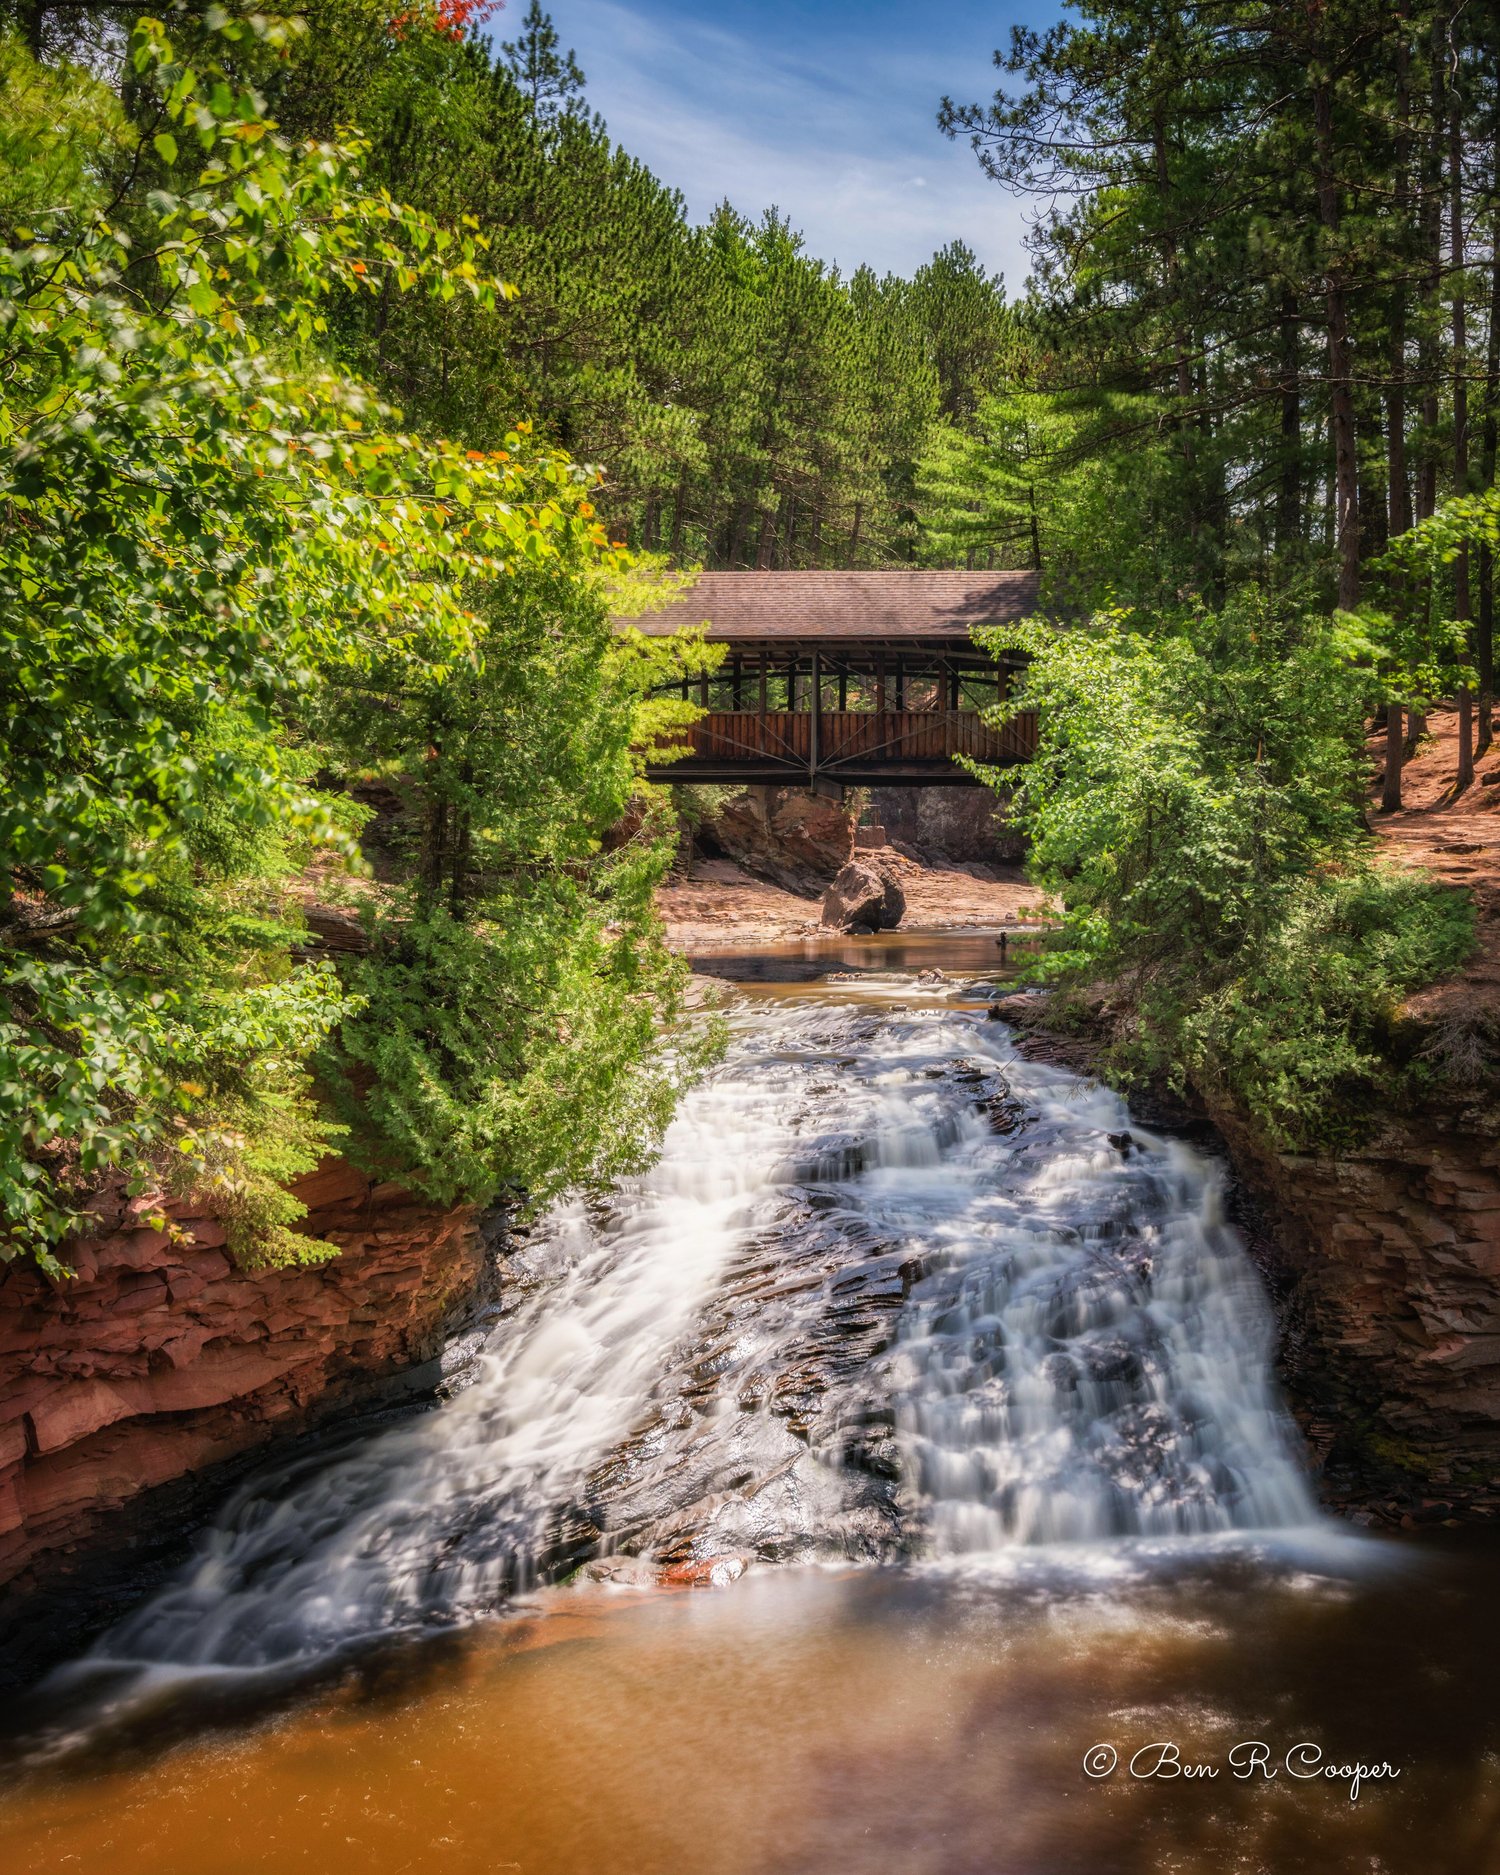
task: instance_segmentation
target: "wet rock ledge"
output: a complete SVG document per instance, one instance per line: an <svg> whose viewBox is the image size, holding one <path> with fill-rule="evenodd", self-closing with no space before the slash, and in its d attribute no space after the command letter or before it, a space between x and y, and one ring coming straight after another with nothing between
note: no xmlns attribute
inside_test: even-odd
<svg viewBox="0 0 1500 1875"><path fill-rule="evenodd" d="M177 1554L198 1517L251 1462L339 1417L430 1395L441 1386L456 1338L492 1304L497 1286L497 1228L467 1208L439 1210L332 1159L293 1188L310 1209L304 1230L340 1245L340 1257L317 1266L247 1274L229 1262L222 1223L149 1198L106 1200L103 1230L69 1250L75 1277L54 1283L31 1266L11 1265L0 1274L0 1680L31 1676L87 1628L101 1625ZM174 1230L150 1229L144 1218L164 1210Z"/></svg>

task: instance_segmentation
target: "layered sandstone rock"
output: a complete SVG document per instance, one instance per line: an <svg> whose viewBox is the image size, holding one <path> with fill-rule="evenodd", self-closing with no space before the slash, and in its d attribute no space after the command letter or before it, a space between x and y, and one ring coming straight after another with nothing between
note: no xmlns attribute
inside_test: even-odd
<svg viewBox="0 0 1500 1875"><path fill-rule="evenodd" d="M889 838L921 854L924 858L964 863L1015 864L1025 857L1025 840L1008 821L1006 800L985 787L895 787L871 789L871 812Z"/></svg>
<svg viewBox="0 0 1500 1875"><path fill-rule="evenodd" d="M840 801L806 791L755 786L731 798L699 833L699 844L732 860L747 872L803 896L818 896L851 857L854 846L854 822Z"/></svg>
<svg viewBox="0 0 1500 1875"><path fill-rule="evenodd" d="M304 1230L339 1245L342 1255L319 1266L247 1274L231 1266L220 1221L148 1198L106 1200L103 1230L71 1248L72 1278L53 1282L28 1265L13 1264L0 1275L0 1578L13 1606L38 1584L54 1584L96 1556L102 1543L126 1551L143 1532L138 1511L162 1488L217 1474L231 1461L366 1401L383 1381L433 1359L493 1286L493 1259L473 1210L434 1208L331 1159L294 1188L310 1209ZM171 1504L174 1518L190 1508L191 1491L178 1489ZM173 1228L152 1229L145 1218L163 1209Z"/></svg>
<svg viewBox="0 0 1500 1875"><path fill-rule="evenodd" d="M1330 1158L1269 1152L1232 1113L1213 1113L1237 1167L1273 1223L1268 1256L1283 1326L1282 1367L1291 1396L1335 1493L1355 1498L1385 1498L1416 1522L1449 1510L1500 1511L1500 1140L1471 1126L1462 1108L1409 1114L1371 1113L1365 1143Z"/></svg>

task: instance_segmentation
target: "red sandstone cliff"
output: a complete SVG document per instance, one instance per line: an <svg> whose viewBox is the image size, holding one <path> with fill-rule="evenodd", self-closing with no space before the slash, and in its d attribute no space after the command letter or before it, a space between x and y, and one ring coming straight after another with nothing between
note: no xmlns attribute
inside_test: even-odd
<svg viewBox="0 0 1500 1875"><path fill-rule="evenodd" d="M342 1161L330 1160L294 1188L310 1209L305 1229L340 1246L340 1257L315 1267L246 1273L231 1267L220 1222L156 1200L115 1198L106 1208L105 1229L69 1252L77 1276L56 1282L19 1263L0 1273L0 1579L14 1605L89 1559L103 1544L129 1548L154 1489L200 1475L361 1402L381 1380L434 1357L487 1288L487 1252L473 1211L423 1206L395 1187L376 1186ZM144 1215L161 1210L181 1224L181 1240L145 1225ZM172 1509L179 1520L190 1498L179 1492Z"/></svg>
<svg viewBox="0 0 1500 1875"><path fill-rule="evenodd" d="M725 856L748 873L796 893L818 896L853 854L854 820L840 802L806 790L751 786L727 800L709 822L697 831L697 843L706 854Z"/></svg>
<svg viewBox="0 0 1500 1875"><path fill-rule="evenodd" d="M1272 1227L1261 1250L1278 1293L1284 1378L1333 1494L1355 1502L1374 1500L1403 1521L1500 1510L1500 1139L1471 1125L1464 1109L1433 1106L1418 1114L1370 1113L1364 1143L1330 1158L1270 1152L1230 1113L1213 1113L1239 1173L1259 1199Z"/></svg>

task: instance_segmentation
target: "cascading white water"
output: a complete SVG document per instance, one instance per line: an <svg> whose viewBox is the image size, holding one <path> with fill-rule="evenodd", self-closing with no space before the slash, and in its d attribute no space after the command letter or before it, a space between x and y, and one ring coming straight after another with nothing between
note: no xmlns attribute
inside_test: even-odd
<svg viewBox="0 0 1500 1875"><path fill-rule="evenodd" d="M662 1160L649 1176L623 1184L604 1206L562 1205L509 1268L507 1280L525 1291L492 1334L476 1382L440 1410L365 1440L350 1452L259 1475L233 1497L205 1535L202 1556L174 1583L106 1636L95 1657L199 1667L262 1667L313 1657L430 1616L484 1606L531 1580L556 1518L592 1462L628 1427L669 1347L713 1291L756 1196L775 1177L785 1151L775 1084L727 1075L692 1094L671 1129Z"/></svg>
<svg viewBox="0 0 1500 1875"><path fill-rule="evenodd" d="M914 1296L903 1327L897 1377L898 1429L928 1515L931 1548L940 1554L1128 1536L1187 1537L1234 1529L1271 1529L1308 1524L1315 1514L1270 1381L1271 1323L1254 1271L1222 1211L1222 1173L1193 1148L1133 1128L1120 1098L1053 1069L1011 1060L1010 1080L1033 1114L1027 1127L999 1152L986 1141L952 1156L942 1221L927 1224L941 1264Z"/></svg>
<svg viewBox="0 0 1500 1875"><path fill-rule="evenodd" d="M508 1269L511 1300L492 1334L477 1382L450 1404L344 1450L257 1476L223 1508L188 1569L96 1645L91 1669L272 1670L323 1659L364 1638L485 1610L569 1558L559 1531L591 1470L636 1427L662 1372L748 1242L762 1243L795 1188L814 1188L820 1205L912 1251L923 1269L873 1381L892 1395L915 1538L937 1554L1135 1533L1168 1536L1302 1524L1314 1515L1268 1380L1268 1314L1244 1252L1220 1215L1218 1171L1189 1148L1142 1134L1116 1096L1015 1058L1002 1027L893 980L882 1009L866 985L858 1002L743 1004L730 1060L685 1102L656 1167L600 1203L563 1206ZM976 1098L1003 1069L1028 1111L1016 1131L997 1137ZM926 1007L892 1007L896 993Z"/></svg>

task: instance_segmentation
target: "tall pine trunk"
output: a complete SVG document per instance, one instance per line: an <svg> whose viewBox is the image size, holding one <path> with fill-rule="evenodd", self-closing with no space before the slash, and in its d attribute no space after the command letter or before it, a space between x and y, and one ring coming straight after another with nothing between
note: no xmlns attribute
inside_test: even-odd
<svg viewBox="0 0 1500 1875"><path fill-rule="evenodd" d="M1418 348L1418 370L1422 385L1421 420L1423 431L1419 453L1415 521L1429 518L1436 508L1438 459L1436 434L1439 420L1439 383L1438 330L1442 267L1442 145L1444 116L1441 46L1434 46L1430 133L1424 142L1418 222L1424 274L1421 292L1422 317Z"/></svg>
<svg viewBox="0 0 1500 1875"><path fill-rule="evenodd" d="M1459 496L1467 492L1469 463L1465 265L1466 259L1463 214L1462 130L1460 94L1456 83L1449 88L1450 249L1453 272L1452 324L1454 441L1454 489ZM1458 752L1456 787L1463 792L1474 780L1473 697L1466 684L1458 694ZM1455 617L1466 624L1471 616L1468 548L1460 545L1454 564Z"/></svg>
<svg viewBox="0 0 1500 1875"><path fill-rule="evenodd" d="M1385 770L1381 802L1382 811L1396 811L1402 807L1402 773L1404 757L1402 705L1392 700L1387 709Z"/></svg>
<svg viewBox="0 0 1500 1875"><path fill-rule="evenodd" d="M669 551L675 563L678 559L681 553L686 516L687 494L687 478L685 474L680 480L674 498L672 530Z"/></svg>
<svg viewBox="0 0 1500 1875"><path fill-rule="evenodd" d="M1301 401L1299 307L1296 294L1290 282L1282 285L1278 315L1280 387L1280 460L1275 527L1277 551L1286 555L1300 543L1302 525L1301 502Z"/></svg>
<svg viewBox="0 0 1500 1875"><path fill-rule="evenodd" d="M772 563L772 553L774 538L774 514L768 507L760 512L760 525L755 563L757 570L770 570Z"/></svg>
<svg viewBox="0 0 1500 1875"><path fill-rule="evenodd" d="M1408 289L1405 273L1409 258L1410 85L1409 81L1410 49L1405 33L1405 13L1402 9L1402 30L1396 51L1395 224L1398 230L1400 274L1391 297L1389 320L1389 360L1386 393L1387 443L1387 519L1389 536L1395 538L1410 528L1412 520L1406 444L1407 403L1406 390L1407 301Z"/></svg>
<svg viewBox="0 0 1500 1875"><path fill-rule="evenodd" d="M1333 136L1332 81L1325 76L1314 88L1314 109L1317 192L1320 222L1325 235L1324 278L1331 427L1334 458L1335 539L1338 568L1338 607L1347 611L1358 605L1360 594L1360 543L1355 416L1347 301L1339 254L1340 216Z"/></svg>
<svg viewBox="0 0 1500 1875"><path fill-rule="evenodd" d="M1491 243L1490 289L1481 452L1481 482L1486 490L1494 486L1497 462L1497 402L1500 398L1500 101L1496 102L1493 128ZM1477 755L1485 754L1492 742L1493 686L1494 557L1490 546L1481 544L1479 560L1479 596L1475 646L1478 681Z"/></svg>

